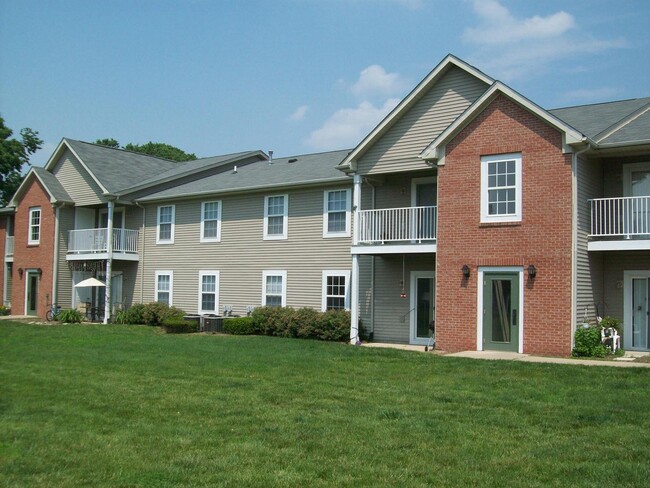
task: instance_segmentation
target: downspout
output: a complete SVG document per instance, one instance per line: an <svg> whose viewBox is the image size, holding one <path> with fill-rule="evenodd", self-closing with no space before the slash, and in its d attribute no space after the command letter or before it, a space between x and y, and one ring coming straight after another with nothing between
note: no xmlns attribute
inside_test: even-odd
<svg viewBox="0 0 650 488"><path fill-rule="evenodd" d="M107 228L107 263L105 277L106 286L105 291L104 313L103 324L107 324L111 314L110 306L111 302L112 265L113 239L113 224L114 204L114 200L109 200L108 203Z"/></svg>
<svg viewBox="0 0 650 488"><path fill-rule="evenodd" d="M61 206L56 204L55 209L55 220L54 235L52 281L52 299L51 301L52 305L58 305L58 281L59 259L59 244L60 222L60 212Z"/></svg>
<svg viewBox="0 0 650 488"><path fill-rule="evenodd" d="M356 344L359 340L359 254L352 254L352 270L351 283L352 287L351 300L351 316L350 339L350 344ZM361 177L358 175L354 175L353 194L353 208L354 218L353 241L353 247L358 243L358 214L360 207L360 199Z"/></svg>
<svg viewBox="0 0 650 488"><path fill-rule="evenodd" d="M138 272L140 275L140 298L139 303L143 303L144 276L145 249L145 245L146 239L145 240L146 218L146 207L135 201L135 205L142 209L143 213L142 223L141 238L141 242L142 254L138 268Z"/></svg>
<svg viewBox="0 0 650 488"><path fill-rule="evenodd" d="M585 148L572 153L572 273L571 280L572 284L571 289L571 350L575 345L575 334L577 326L577 268L578 234L578 164L579 156L591 148L591 144L585 140L587 144Z"/></svg>

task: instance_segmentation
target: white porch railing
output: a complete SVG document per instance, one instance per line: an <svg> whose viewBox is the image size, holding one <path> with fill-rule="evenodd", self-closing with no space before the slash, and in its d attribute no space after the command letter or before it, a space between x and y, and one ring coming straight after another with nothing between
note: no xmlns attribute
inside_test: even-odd
<svg viewBox="0 0 650 488"><path fill-rule="evenodd" d="M633 236L650 236L650 196L636 197L603 198L590 200L591 210L591 237L612 237L621 236L627 239Z"/></svg>
<svg viewBox="0 0 650 488"><path fill-rule="evenodd" d="M365 210L357 212L356 233L356 244L395 242L412 242L431 241L436 239L437 207L410 207L374 210Z"/></svg>
<svg viewBox="0 0 650 488"><path fill-rule="evenodd" d="M14 236L7 236L6 238L5 251L5 256L13 256L14 248Z"/></svg>
<svg viewBox="0 0 650 488"><path fill-rule="evenodd" d="M95 253L104 253L108 251L107 247L108 241L108 228L100 228L98 229L93 229L73 230L69 231L68 253L78 254ZM134 230L117 228L113 230L113 252L118 253L137 253L138 237L138 231Z"/></svg>

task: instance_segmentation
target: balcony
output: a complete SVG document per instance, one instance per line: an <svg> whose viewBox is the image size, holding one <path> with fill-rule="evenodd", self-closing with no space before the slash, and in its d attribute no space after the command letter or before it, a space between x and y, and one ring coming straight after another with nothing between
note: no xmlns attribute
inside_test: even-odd
<svg viewBox="0 0 650 488"><path fill-rule="evenodd" d="M410 207L360 211L356 212L355 233L355 239L352 251L354 254L421 253L436 252L436 236L437 206L427 207Z"/></svg>
<svg viewBox="0 0 650 488"><path fill-rule="evenodd" d="M14 236L6 236L5 253L5 261L9 262L13 262L14 244Z"/></svg>
<svg viewBox="0 0 650 488"><path fill-rule="evenodd" d="M108 228L73 230L69 231L67 260L102 259L108 259ZM112 255L113 259L118 259L134 261L139 260L138 251L138 231L129 229L115 228L113 231L113 244Z"/></svg>
<svg viewBox="0 0 650 488"><path fill-rule="evenodd" d="M588 250L641 250L650 249L650 196L635 197L604 198L590 200L591 212L591 227L589 237Z"/></svg>

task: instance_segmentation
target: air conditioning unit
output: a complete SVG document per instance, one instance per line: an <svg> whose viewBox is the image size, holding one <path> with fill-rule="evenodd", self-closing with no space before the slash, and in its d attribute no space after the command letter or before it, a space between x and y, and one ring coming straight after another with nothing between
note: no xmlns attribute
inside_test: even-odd
<svg viewBox="0 0 650 488"><path fill-rule="evenodd" d="M200 329L204 332L223 332L223 318L215 315L208 315L201 318L201 324Z"/></svg>

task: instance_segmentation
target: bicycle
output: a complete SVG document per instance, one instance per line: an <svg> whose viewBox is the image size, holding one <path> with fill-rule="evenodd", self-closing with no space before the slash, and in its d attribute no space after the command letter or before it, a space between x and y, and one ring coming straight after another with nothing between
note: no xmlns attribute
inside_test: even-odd
<svg viewBox="0 0 650 488"><path fill-rule="evenodd" d="M46 320L49 321L57 320L58 316L61 311L61 307L57 305L54 304L50 306L50 308L46 313Z"/></svg>

